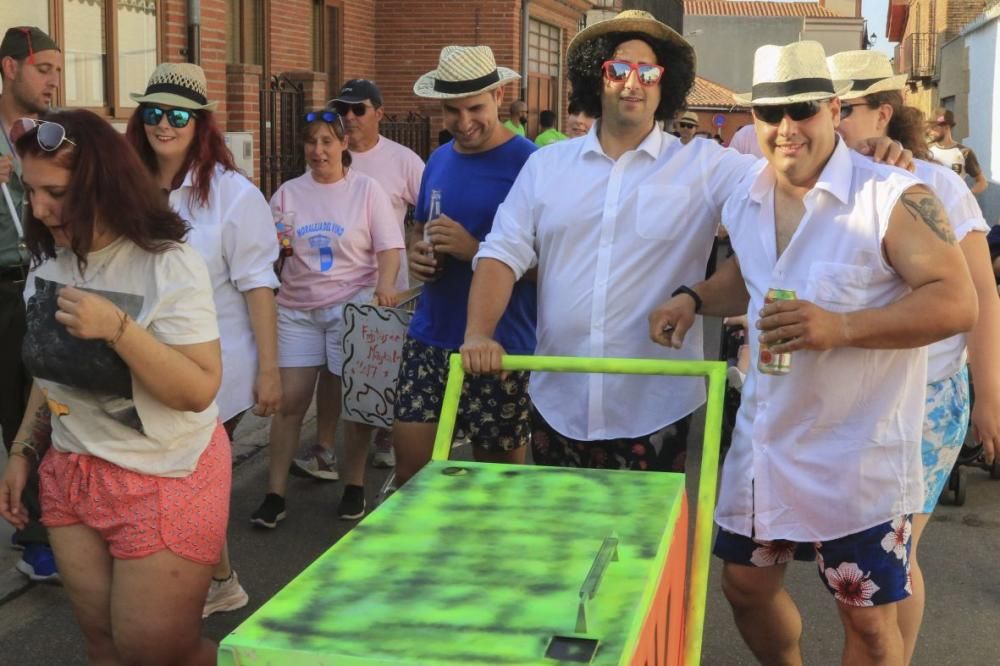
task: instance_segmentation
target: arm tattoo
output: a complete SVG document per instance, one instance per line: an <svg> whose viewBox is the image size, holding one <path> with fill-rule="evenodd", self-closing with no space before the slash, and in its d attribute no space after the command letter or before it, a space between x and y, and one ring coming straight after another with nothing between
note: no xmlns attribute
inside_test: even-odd
<svg viewBox="0 0 1000 666"><path fill-rule="evenodd" d="M933 196L923 193L907 194L902 195L900 200L904 207L915 219L924 222L942 241L953 245L957 242L950 225L946 219L942 219L942 212L939 204Z"/></svg>
<svg viewBox="0 0 1000 666"><path fill-rule="evenodd" d="M47 404L42 404L36 412L34 416L34 421L31 432L30 438L39 456L46 451L51 443L51 435L52 431L51 418L51 413Z"/></svg>

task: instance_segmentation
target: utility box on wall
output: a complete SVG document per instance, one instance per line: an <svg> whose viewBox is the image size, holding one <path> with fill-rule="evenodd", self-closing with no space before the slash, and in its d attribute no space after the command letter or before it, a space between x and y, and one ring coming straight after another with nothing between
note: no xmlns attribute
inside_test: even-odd
<svg viewBox="0 0 1000 666"><path fill-rule="evenodd" d="M238 168L249 178L253 180L255 171L254 167L253 134L250 132L225 132L225 143L231 152Z"/></svg>

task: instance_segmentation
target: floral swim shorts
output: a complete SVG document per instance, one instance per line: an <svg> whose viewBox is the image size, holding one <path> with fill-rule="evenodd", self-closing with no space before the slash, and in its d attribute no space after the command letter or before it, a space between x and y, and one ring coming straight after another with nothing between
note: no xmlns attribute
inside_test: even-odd
<svg viewBox="0 0 1000 666"><path fill-rule="evenodd" d="M964 367L949 378L927 385L922 437L922 457L925 500L922 513L932 513L949 478L968 431L970 408L968 369Z"/></svg>
<svg viewBox="0 0 1000 666"><path fill-rule="evenodd" d="M792 560L806 561L815 560L821 580L837 601L847 606L861 607L882 605L901 601L912 594L909 560L911 541L911 515L905 515L854 534L829 541L806 543L783 540L766 541L744 536L719 528L713 552L718 557L728 563L761 568L785 564Z"/></svg>
<svg viewBox="0 0 1000 666"><path fill-rule="evenodd" d="M531 436L530 415L530 402L527 392L529 372L510 372L504 381L497 375L465 375L456 422L457 429L463 430L475 446L495 451L510 451L527 445ZM395 419L403 422L424 423L436 423L440 418L441 406L449 368L449 355L455 351L428 345L407 336L404 343L398 379L395 406Z"/></svg>

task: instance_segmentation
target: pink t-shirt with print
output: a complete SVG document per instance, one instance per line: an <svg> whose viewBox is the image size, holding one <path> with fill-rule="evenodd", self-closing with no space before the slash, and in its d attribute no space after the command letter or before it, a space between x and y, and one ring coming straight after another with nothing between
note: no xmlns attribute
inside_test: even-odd
<svg viewBox="0 0 1000 666"><path fill-rule="evenodd" d="M294 212L293 253L285 262L281 276L282 282L277 298L278 305L301 310L310 310L346 302L363 289L376 285L378 267L375 253L404 247L403 236L389 197L374 179L349 168L345 178L332 184L317 183L309 172L283 184L271 198L271 210Z"/></svg>

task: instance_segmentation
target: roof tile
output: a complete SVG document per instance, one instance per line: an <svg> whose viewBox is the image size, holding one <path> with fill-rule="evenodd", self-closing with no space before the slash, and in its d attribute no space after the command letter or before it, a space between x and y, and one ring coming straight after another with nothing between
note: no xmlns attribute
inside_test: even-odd
<svg viewBox="0 0 1000 666"><path fill-rule="evenodd" d="M684 14L692 16L725 16L782 17L792 16L801 17L838 17L839 15L815 2L779 2L755 0L684 0Z"/></svg>
<svg viewBox="0 0 1000 666"><path fill-rule="evenodd" d="M687 98L687 105L691 108L712 108L727 109L738 106L733 98L733 91L719 84L699 76L696 76L694 85Z"/></svg>

